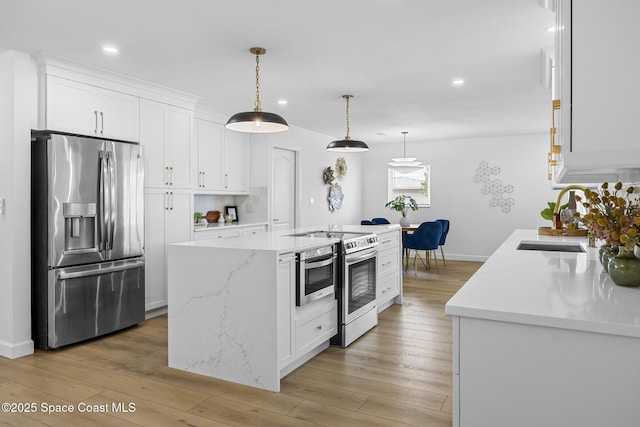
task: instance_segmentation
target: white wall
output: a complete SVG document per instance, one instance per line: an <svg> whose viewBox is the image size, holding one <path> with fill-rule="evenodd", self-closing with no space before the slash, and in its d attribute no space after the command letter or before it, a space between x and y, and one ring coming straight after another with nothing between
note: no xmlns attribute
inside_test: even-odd
<svg viewBox="0 0 640 427"><path fill-rule="evenodd" d="M469 260L485 260L517 227L530 229L550 225L540 215L540 211L545 208L548 201L555 201L558 193L551 190L550 183L547 179L547 156L549 136L545 133L538 135L465 139L433 142L407 142L406 152L426 164L431 164L431 207L408 213L413 224L440 218L451 220L451 229L444 248L447 258ZM367 167L363 172L363 180L367 196L363 201L363 217L385 216L394 222L399 222L400 214L383 207L388 200L386 167L391 158L402 154L402 144L381 144L372 148L364 157ZM514 193L502 195L514 199L515 203L509 213L504 213L498 208L489 206L491 195L480 193L484 184L474 182L474 177L481 161L486 161L490 167L498 166L500 174L488 176L492 179L500 179L503 185L513 185Z"/></svg>
<svg viewBox="0 0 640 427"><path fill-rule="evenodd" d="M0 299L0 355L9 358L16 358L33 352L33 343L31 339L30 262L30 129L35 126L37 87L36 70L29 55L13 51L0 53L0 141L0 198L5 198L6 212L0 215L0 288L2 295Z"/></svg>
<svg viewBox="0 0 640 427"><path fill-rule="evenodd" d="M362 178L363 153L335 153L326 151L326 145L336 138L292 126L288 132L269 135L270 140L273 146L287 149L298 150L298 169L297 192L299 200L298 211L299 227L334 224L359 224L361 217L361 209L363 201ZM327 199L330 187L323 182L323 170L329 166L335 169L336 159L343 156L347 164L347 173L344 179L339 182L343 190L344 198L342 208L336 211L329 211ZM309 202L312 197L315 203Z"/></svg>

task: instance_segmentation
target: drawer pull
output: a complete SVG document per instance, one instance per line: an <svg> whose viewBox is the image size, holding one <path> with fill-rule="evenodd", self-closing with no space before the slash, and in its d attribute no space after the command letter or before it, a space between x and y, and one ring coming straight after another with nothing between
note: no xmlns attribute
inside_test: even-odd
<svg viewBox="0 0 640 427"><path fill-rule="evenodd" d="M319 325L315 328L319 331L323 330L322 329L322 325Z"/></svg>

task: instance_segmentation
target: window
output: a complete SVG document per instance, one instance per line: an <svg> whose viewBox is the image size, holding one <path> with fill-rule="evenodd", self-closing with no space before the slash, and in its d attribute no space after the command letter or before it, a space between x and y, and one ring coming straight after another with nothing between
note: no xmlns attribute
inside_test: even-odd
<svg viewBox="0 0 640 427"><path fill-rule="evenodd" d="M414 198L420 207L430 207L430 165L424 165L420 170L409 173L401 173L388 168L388 199L391 200L400 195L406 195Z"/></svg>

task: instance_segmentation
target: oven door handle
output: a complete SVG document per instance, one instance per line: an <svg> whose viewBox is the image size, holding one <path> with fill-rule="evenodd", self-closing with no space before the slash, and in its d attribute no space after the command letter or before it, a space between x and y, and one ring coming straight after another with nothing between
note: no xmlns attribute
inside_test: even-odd
<svg viewBox="0 0 640 427"><path fill-rule="evenodd" d="M337 258L337 255L333 255L332 257L328 259L323 261L311 262L306 261L305 264L305 269L319 268L320 267L328 266L334 263L336 258Z"/></svg>
<svg viewBox="0 0 640 427"><path fill-rule="evenodd" d="M374 257L377 253L377 248L372 248L374 249L362 251L347 255L345 258L345 262L349 264L354 263Z"/></svg>

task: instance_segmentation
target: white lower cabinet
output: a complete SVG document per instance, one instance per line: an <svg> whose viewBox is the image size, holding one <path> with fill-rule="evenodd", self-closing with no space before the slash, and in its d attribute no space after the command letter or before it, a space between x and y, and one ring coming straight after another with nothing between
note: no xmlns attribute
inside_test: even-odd
<svg viewBox="0 0 640 427"><path fill-rule="evenodd" d="M278 256L277 293L277 308L278 360L281 377L289 373L330 345L329 341L337 332L338 324L337 299L330 297L323 298L300 307L296 306L296 260L295 253L285 253Z"/></svg>
<svg viewBox="0 0 640 427"><path fill-rule="evenodd" d="M388 302L394 298L399 295L399 278L397 273L391 273L383 276L379 276L376 285L376 299L378 307L385 307Z"/></svg>
<svg viewBox="0 0 640 427"><path fill-rule="evenodd" d="M301 357L337 334L337 300L331 298L330 300L314 307L312 311L308 311L296 319L295 339L296 345L296 356ZM319 304L322 301L318 300Z"/></svg>
<svg viewBox="0 0 640 427"><path fill-rule="evenodd" d="M167 306L167 289L166 248L168 244L191 240L192 226L192 217L191 208L193 204L191 192L183 191L156 189L145 189L145 307L147 311Z"/></svg>
<svg viewBox="0 0 640 427"><path fill-rule="evenodd" d="M377 261L377 266L376 301L379 313L394 303L397 297L401 303L402 293L402 276L401 261L402 253L400 240L401 234L398 230L394 230L387 232L377 232L379 241Z"/></svg>
<svg viewBox="0 0 640 427"><path fill-rule="evenodd" d="M277 286L277 333L279 370L291 364L295 359L295 353L294 340L291 333L294 322L294 310L291 308L295 306L295 286L296 264L295 253L279 254L278 261Z"/></svg>

